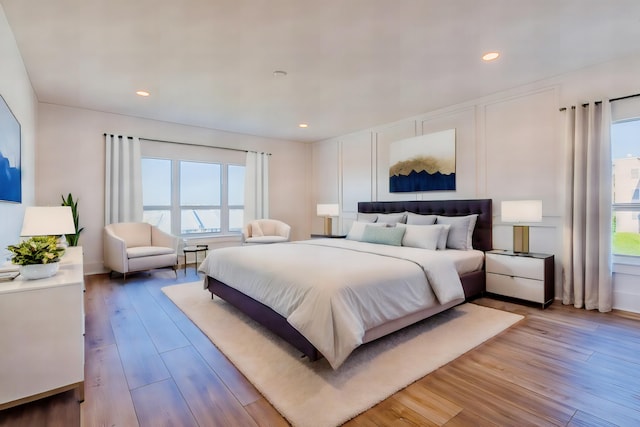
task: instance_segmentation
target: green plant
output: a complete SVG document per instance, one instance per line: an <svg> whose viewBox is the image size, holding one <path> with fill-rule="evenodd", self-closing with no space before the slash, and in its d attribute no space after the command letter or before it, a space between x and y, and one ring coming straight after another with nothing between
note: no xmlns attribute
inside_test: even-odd
<svg viewBox="0 0 640 427"><path fill-rule="evenodd" d="M35 236L23 241L16 245L10 245L6 248L12 253L11 262L18 265L45 264L58 262L66 250L58 245L58 240L56 236Z"/></svg>
<svg viewBox="0 0 640 427"><path fill-rule="evenodd" d="M70 192L65 200L64 195L61 195L62 199L62 206L67 206L71 207L74 224L76 232L75 234L69 234L65 235L67 241L69 246L77 246L80 234L84 229L84 227L80 228L79 229L79 225L78 200L74 201L71 193Z"/></svg>

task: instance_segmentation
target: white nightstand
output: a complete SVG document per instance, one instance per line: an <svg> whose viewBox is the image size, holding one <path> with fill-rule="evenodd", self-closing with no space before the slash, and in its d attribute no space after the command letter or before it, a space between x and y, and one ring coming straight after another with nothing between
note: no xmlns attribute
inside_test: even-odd
<svg viewBox="0 0 640 427"><path fill-rule="evenodd" d="M10 407L71 389L76 389L76 395L79 401L84 400L84 287L83 256L81 247L69 247L60 262L59 270L55 276L37 280L27 280L20 276L11 281L0 283L0 369L0 411Z"/></svg>
<svg viewBox="0 0 640 427"><path fill-rule="evenodd" d="M554 300L554 255L531 253L515 253L510 251L494 250L486 253L486 292L539 303L544 308Z"/></svg>

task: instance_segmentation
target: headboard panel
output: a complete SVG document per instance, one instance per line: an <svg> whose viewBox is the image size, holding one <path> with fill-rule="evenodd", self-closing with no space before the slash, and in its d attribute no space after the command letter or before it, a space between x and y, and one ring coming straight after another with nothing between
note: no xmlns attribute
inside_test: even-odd
<svg viewBox="0 0 640 427"><path fill-rule="evenodd" d="M413 213L449 216L463 216L471 214L478 214L478 216L473 236L473 248L485 251L492 250L492 199L471 199L467 200L444 200L422 201L392 201L358 202L358 212L365 213L396 213L408 211Z"/></svg>

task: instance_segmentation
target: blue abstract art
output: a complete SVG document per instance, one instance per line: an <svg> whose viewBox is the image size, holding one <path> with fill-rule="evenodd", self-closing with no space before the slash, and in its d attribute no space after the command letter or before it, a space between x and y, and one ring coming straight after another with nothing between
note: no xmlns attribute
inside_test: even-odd
<svg viewBox="0 0 640 427"><path fill-rule="evenodd" d="M0 201L6 201L10 202L21 203L22 199L21 182L21 130L20 125L2 96L0 96Z"/></svg>
<svg viewBox="0 0 640 427"><path fill-rule="evenodd" d="M429 134L394 142L390 146L390 153L389 184L390 192L450 191L456 190L455 128L443 131Z"/></svg>

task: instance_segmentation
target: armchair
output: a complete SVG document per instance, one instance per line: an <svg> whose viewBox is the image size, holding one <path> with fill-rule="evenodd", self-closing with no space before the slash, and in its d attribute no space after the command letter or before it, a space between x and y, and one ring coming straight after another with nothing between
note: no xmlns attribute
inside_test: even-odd
<svg viewBox="0 0 640 427"><path fill-rule="evenodd" d="M175 236L170 235L147 223L117 223L105 225L103 233L104 265L112 271L122 273L125 279L128 273L167 267L176 268L178 257L177 252L179 243L179 239Z"/></svg>
<svg viewBox="0 0 640 427"><path fill-rule="evenodd" d="M289 241L291 227L287 224L281 221L274 219L260 219L249 222L243 229L243 244L250 244L273 243Z"/></svg>

